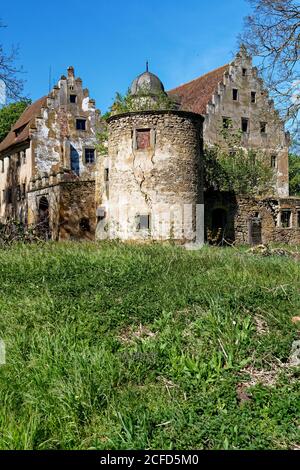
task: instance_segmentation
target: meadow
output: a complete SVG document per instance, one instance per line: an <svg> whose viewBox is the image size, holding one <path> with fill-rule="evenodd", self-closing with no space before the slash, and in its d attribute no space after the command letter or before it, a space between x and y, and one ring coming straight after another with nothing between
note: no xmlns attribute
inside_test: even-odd
<svg viewBox="0 0 300 470"><path fill-rule="evenodd" d="M251 253L245 249L205 247L197 251L187 251L179 247L154 245L138 246L113 243L86 244L73 242L36 245L18 245L0 251L0 337L6 345L6 364L0 366L0 449L297 449L300 445L300 405L299 368L289 365L292 343L300 337L299 322L293 323L292 318L300 315L300 262L288 256L262 256Z"/></svg>

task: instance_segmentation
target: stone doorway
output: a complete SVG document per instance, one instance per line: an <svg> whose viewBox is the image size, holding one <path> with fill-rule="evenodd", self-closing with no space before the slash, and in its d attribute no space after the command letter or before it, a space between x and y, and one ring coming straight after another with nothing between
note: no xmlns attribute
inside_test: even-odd
<svg viewBox="0 0 300 470"><path fill-rule="evenodd" d="M223 241L225 237L227 224L227 212L225 209L221 208L217 208L212 211L211 227L212 237L217 239L218 242L223 242Z"/></svg>
<svg viewBox="0 0 300 470"><path fill-rule="evenodd" d="M260 216L257 213L249 222L249 243L252 245L257 245L262 244L262 224Z"/></svg>
<svg viewBox="0 0 300 470"><path fill-rule="evenodd" d="M44 196L43 196L39 199L38 210L38 230L40 237L44 238L45 239L51 239L50 228L49 206L49 204L48 199Z"/></svg>

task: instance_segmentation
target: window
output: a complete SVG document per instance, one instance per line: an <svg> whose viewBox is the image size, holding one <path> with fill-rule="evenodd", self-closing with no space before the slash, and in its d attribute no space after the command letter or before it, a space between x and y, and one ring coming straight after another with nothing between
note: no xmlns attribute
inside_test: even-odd
<svg viewBox="0 0 300 470"><path fill-rule="evenodd" d="M238 91L237 89L233 89L232 92L232 99L235 101L239 100L238 99Z"/></svg>
<svg viewBox="0 0 300 470"><path fill-rule="evenodd" d="M1 172L4 173L5 166L4 165L4 157L1 161Z"/></svg>
<svg viewBox="0 0 300 470"><path fill-rule="evenodd" d="M150 215L137 215L136 220L136 225L137 231L144 230L149 230L150 228Z"/></svg>
<svg viewBox="0 0 300 470"><path fill-rule="evenodd" d="M17 167L21 166L21 152L18 152L17 157L17 163L16 161Z"/></svg>
<svg viewBox="0 0 300 470"><path fill-rule="evenodd" d="M265 122L260 122L260 130L261 134L265 134L266 133L267 123Z"/></svg>
<svg viewBox="0 0 300 470"><path fill-rule="evenodd" d="M19 184L17 187L17 201L21 201L21 187Z"/></svg>
<svg viewBox="0 0 300 470"><path fill-rule="evenodd" d="M271 168L276 168L277 166L277 157L276 155L272 155L271 158Z"/></svg>
<svg viewBox="0 0 300 470"><path fill-rule="evenodd" d="M136 133L136 147L138 150L142 150L150 148L150 129L144 129L138 130L137 128Z"/></svg>
<svg viewBox="0 0 300 470"><path fill-rule="evenodd" d="M7 191L7 195L6 193L7 199L7 203L10 204L12 203L12 188L8 188Z"/></svg>
<svg viewBox="0 0 300 470"><path fill-rule="evenodd" d="M104 181L107 182L109 181L109 170L110 169L106 168L104 170Z"/></svg>
<svg viewBox="0 0 300 470"><path fill-rule="evenodd" d="M227 129L231 127L231 118L225 117L223 117L223 129Z"/></svg>
<svg viewBox="0 0 300 470"><path fill-rule="evenodd" d="M82 218L81 220L80 218L79 226L81 231L85 232L89 232L90 230L90 222L88 218Z"/></svg>
<svg viewBox="0 0 300 470"><path fill-rule="evenodd" d="M86 120L84 119L76 119L76 129L79 130L86 130Z"/></svg>
<svg viewBox="0 0 300 470"><path fill-rule="evenodd" d="M242 68L242 76L244 76L244 78L247 74L247 69L246 68Z"/></svg>
<svg viewBox="0 0 300 470"><path fill-rule="evenodd" d="M93 149L86 148L85 151L85 161L87 164L91 164L95 162L95 150Z"/></svg>
<svg viewBox="0 0 300 470"><path fill-rule="evenodd" d="M256 93L257 92L253 91L251 93L251 103L256 103Z"/></svg>
<svg viewBox="0 0 300 470"><path fill-rule="evenodd" d="M280 218L281 223L281 227L286 228L290 228L291 226L291 210L282 210L281 213L281 220Z"/></svg>
<svg viewBox="0 0 300 470"><path fill-rule="evenodd" d="M23 164L27 163L26 162L26 150L25 150L21 152L21 155Z"/></svg>
<svg viewBox="0 0 300 470"><path fill-rule="evenodd" d="M77 95L73 94L70 94L70 103L76 103L77 101Z"/></svg>
<svg viewBox="0 0 300 470"><path fill-rule="evenodd" d="M242 118L241 121L241 127L243 132L246 133L249 131L249 119L247 118Z"/></svg>

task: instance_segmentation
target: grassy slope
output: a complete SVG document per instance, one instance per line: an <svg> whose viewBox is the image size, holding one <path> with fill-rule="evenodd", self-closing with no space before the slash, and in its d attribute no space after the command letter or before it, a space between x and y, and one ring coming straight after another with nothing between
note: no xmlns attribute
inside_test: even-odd
<svg viewBox="0 0 300 470"><path fill-rule="evenodd" d="M257 369L269 370L288 359L292 342L300 335L290 318L300 312L300 276L299 263L282 257L257 257L238 250L205 248L197 252L188 252L178 248L152 246L144 247L127 247L114 244L90 245L74 244L49 244L43 247L20 247L0 252L0 337L5 339L7 350L7 365L0 367L0 449L90 448L107 449L163 448L167 449L210 448L263 449L272 448L290 448L299 443L300 407L298 373L285 368L279 373L276 386L255 385L251 390L251 400L239 403L236 392L237 384L250 378L240 370L250 364ZM265 332L260 335L256 328L257 319L263 320ZM142 323L144 334L135 334Z"/></svg>

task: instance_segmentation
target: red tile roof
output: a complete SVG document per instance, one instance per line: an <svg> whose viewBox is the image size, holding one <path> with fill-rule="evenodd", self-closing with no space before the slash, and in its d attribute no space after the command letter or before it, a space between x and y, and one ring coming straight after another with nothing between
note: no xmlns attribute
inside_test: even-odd
<svg viewBox="0 0 300 470"><path fill-rule="evenodd" d="M223 81L223 73L229 70L229 65L227 64L185 84L168 91L168 94L179 99L180 105L180 109L182 110L194 112L200 114L206 114L206 106L211 100L212 96L217 89L218 83Z"/></svg>
<svg viewBox="0 0 300 470"><path fill-rule="evenodd" d="M11 130L5 138L0 144L0 153L17 144L26 141L29 137L29 129L31 121L40 113L42 107L46 101L46 97L43 97L33 103L26 108L20 117L14 125ZM16 132L19 128L20 131L17 135Z"/></svg>

